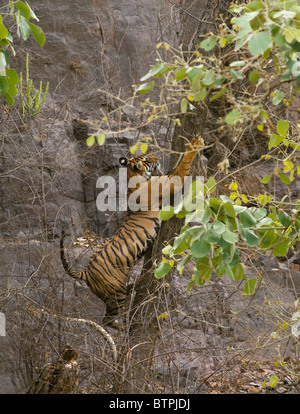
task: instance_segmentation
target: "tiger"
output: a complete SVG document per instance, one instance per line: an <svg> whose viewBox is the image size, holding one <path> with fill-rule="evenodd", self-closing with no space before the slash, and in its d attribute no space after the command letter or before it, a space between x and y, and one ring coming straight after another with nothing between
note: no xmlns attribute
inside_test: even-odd
<svg viewBox="0 0 300 414"><path fill-rule="evenodd" d="M64 241L66 233L62 231L60 242L61 262L66 272L73 278L83 280L95 295L106 304L106 312L103 320L103 324L117 328L123 325L116 319L123 308L130 290L128 283L128 276L131 269L142 256L152 245L157 235L161 222L159 209L154 210L132 211L128 209L125 220L121 226L111 238L102 244L100 248L94 253L85 269L80 271L73 270L67 261L65 254ZM134 158L121 157L119 161L121 166L127 168L127 183L132 177L139 176L143 177L149 185L155 173L161 174L160 162L155 155L142 155ZM186 147L186 151L176 171L167 178L178 177L183 181L189 172L195 157L204 146L203 138L195 137ZM162 192L160 189L159 198L159 207L161 207ZM128 189L128 198L133 190ZM152 200L148 200L149 208Z"/></svg>

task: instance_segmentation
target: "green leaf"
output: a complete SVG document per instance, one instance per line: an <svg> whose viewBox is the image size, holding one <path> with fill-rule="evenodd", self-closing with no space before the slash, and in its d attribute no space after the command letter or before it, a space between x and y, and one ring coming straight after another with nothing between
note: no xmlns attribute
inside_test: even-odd
<svg viewBox="0 0 300 414"><path fill-rule="evenodd" d="M12 97L9 93L6 93L3 95L5 99L6 99L10 106L13 106L14 105L14 101Z"/></svg>
<svg viewBox="0 0 300 414"><path fill-rule="evenodd" d="M232 268L234 268L237 264L239 260L239 250L237 249L233 246L232 245L233 249L233 253L231 261L229 262L229 266Z"/></svg>
<svg viewBox="0 0 300 414"><path fill-rule="evenodd" d="M207 87L206 89L205 87L201 89L201 91L193 95L193 100L196 102L203 101L205 98L207 94Z"/></svg>
<svg viewBox="0 0 300 414"><path fill-rule="evenodd" d="M181 260L177 263L176 269L178 270L180 275L181 275L184 269L185 264L189 262L191 258L191 256L190 255L187 255L183 256ZM173 252L171 251L168 253L170 254ZM166 247L168 247L167 245Z"/></svg>
<svg viewBox="0 0 300 414"><path fill-rule="evenodd" d="M290 26L286 26L288 27L285 27L283 32L284 34L285 39L287 43L292 43L294 40L296 36L296 30Z"/></svg>
<svg viewBox="0 0 300 414"><path fill-rule="evenodd" d="M181 68L177 70L176 69L175 75L175 79L178 81L183 80L187 75L187 69L185 68Z"/></svg>
<svg viewBox="0 0 300 414"><path fill-rule="evenodd" d="M20 15L19 22L19 26L21 33L23 39L26 40L28 39L31 33L31 29L28 21L25 17L21 16Z"/></svg>
<svg viewBox="0 0 300 414"><path fill-rule="evenodd" d="M190 244L192 244L196 241L198 241L204 232L205 231L203 226L199 227L195 227L197 226L191 228L187 231L191 236ZM182 236L185 237L185 235ZM175 247L175 242L174 245ZM175 241L176 243L176 240Z"/></svg>
<svg viewBox="0 0 300 414"><path fill-rule="evenodd" d="M220 251L220 253L224 262L229 263L231 262L234 254L234 250L235 246L232 244L228 243L221 238L218 243L221 248Z"/></svg>
<svg viewBox="0 0 300 414"><path fill-rule="evenodd" d="M205 233L205 240L209 243L214 243L218 242L221 236L218 232L217 234L212 228Z"/></svg>
<svg viewBox="0 0 300 414"><path fill-rule="evenodd" d="M273 251L273 255L274 257L279 256L285 256L287 253L289 249L291 240L288 238L278 244Z"/></svg>
<svg viewBox="0 0 300 414"><path fill-rule="evenodd" d="M220 234L224 233L226 229L226 227L223 223L218 221L219 222L214 223L213 226L213 230L216 232L214 233Z"/></svg>
<svg viewBox="0 0 300 414"><path fill-rule="evenodd" d="M212 85L214 83L215 79L215 73L214 69L210 69L206 74L202 81L203 85L208 86Z"/></svg>
<svg viewBox="0 0 300 414"><path fill-rule="evenodd" d="M17 73L14 69L6 69L6 75L7 77L13 85L15 85L19 83L19 77Z"/></svg>
<svg viewBox="0 0 300 414"><path fill-rule="evenodd" d="M39 21L39 20L32 9L31 8L28 4L27 1L26 3L28 6L30 10L30 17L38 21Z"/></svg>
<svg viewBox="0 0 300 414"><path fill-rule="evenodd" d="M232 202L230 201L227 202L223 204L225 205L223 205L225 210L226 215L231 218L235 219L236 215L236 213Z"/></svg>
<svg viewBox="0 0 300 414"><path fill-rule="evenodd" d="M276 127L278 134L282 136L286 137L287 131L288 133L289 126L289 122L285 120L279 120Z"/></svg>
<svg viewBox="0 0 300 414"><path fill-rule="evenodd" d="M157 319L159 320L157 321L163 320L168 318L169 316L167 312L164 312L160 314Z"/></svg>
<svg viewBox="0 0 300 414"><path fill-rule="evenodd" d="M15 3L13 1L9 1L10 10L10 14L11 18L14 18L14 13Z"/></svg>
<svg viewBox="0 0 300 414"><path fill-rule="evenodd" d="M221 48L224 48L226 44L227 40L227 39L223 37L219 39L219 44Z"/></svg>
<svg viewBox="0 0 300 414"><path fill-rule="evenodd" d="M215 85L217 86L221 86L226 80L226 77L223 76L221 75L217 77L215 81Z"/></svg>
<svg viewBox="0 0 300 414"><path fill-rule="evenodd" d="M226 264L223 259L221 255L219 254L212 258L212 263L216 272L216 273L220 278L225 272L226 268Z"/></svg>
<svg viewBox="0 0 300 414"><path fill-rule="evenodd" d="M253 12L259 10L261 10L265 8L265 6L263 2L254 0L255 1L250 2L250 3L245 5L245 12Z"/></svg>
<svg viewBox="0 0 300 414"><path fill-rule="evenodd" d="M7 94L11 96L12 97L16 96L18 91L17 92L17 88L14 85L14 84L9 81L11 80L8 80L9 88L7 92Z"/></svg>
<svg viewBox="0 0 300 414"><path fill-rule="evenodd" d="M234 205L233 206L236 214L242 213L240 212L247 210L247 207L246 206Z"/></svg>
<svg viewBox="0 0 300 414"><path fill-rule="evenodd" d="M100 146L104 145L105 141L105 135L103 134L98 134L97 137L97 141L99 146Z"/></svg>
<svg viewBox="0 0 300 414"><path fill-rule="evenodd" d="M239 263L238 263L232 268L232 272L234 276L234 280L236 281L240 281L243 277L244 273L244 269L242 265Z"/></svg>
<svg viewBox="0 0 300 414"><path fill-rule="evenodd" d="M88 137L86 141L87 145L88 146L90 147L94 145L95 141L95 136L93 135L89 137Z"/></svg>
<svg viewBox="0 0 300 414"><path fill-rule="evenodd" d="M0 39L0 47L3 47L9 44L9 43L8 39ZM11 45L10 46L11 48Z"/></svg>
<svg viewBox="0 0 300 414"><path fill-rule="evenodd" d="M162 220L167 220L174 216L174 207L172 206L168 206L163 208L160 210L160 216Z"/></svg>
<svg viewBox="0 0 300 414"><path fill-rule="evenodd" d="M242 116L241 112L237 109L234 109L226 115L225 120L225 121L228 125L232 125L239 121L242 117Z"/></svg>
<svg viewBox="0 0 300 414"><path fill-rule="evenodd" d="M230 73L233 79L240 79L240 80L244 78L244 76L239 72L233 69L232 70L231 68Z"/></svg>
<svg viewBox="0 0 300 414"><path fill-rule="evenodd" d="M269 384L271 388L274 388L277 384L279 380L277 376L273 375L272 375L269 381Z"/></svg>
<svg viewBox="0 0 300 414"><path fill-rule="evenodd" d="M231 230L226 229L222 234L222 239L231 244L235 244L238 240L238 235L236 233L229 231Z"/></svg>
<svg viewBox="0 0 300 414"><path fill-rule="evenodd" d="M191 246L190 250L194 258L201 258L207 256L210 251L210 244L205 241L204 238L202 238Z"/></svg>
<svg viewBox="0 0 300 414"><path fill-rule="evenodd" d="M279 135L273 134L272 133L269 141L268 148L270 149L279 145L284 139L284 137Z"/></svg>
<svg viewBox="0 0 300 414"><path fill-rule="evenodd" d="M258 243L259 239L252 230L251 230L247 228L241 231L241 234L243 238L244 239L246 244L250 247L255 247Z"/></svg>
<svg viewBox="0 0 300 414"><path fill-rule="evenodd" d="M215 46L217 42L217 38L214 36L212 36L207 38L200 43L200 47L207 51L208 51L212 50Z"/></svg>
<svg viewBox="0 0 300 414"><path fill-rule="evenodd" d="M247 295L252 295L255 291L255 290L257 283L257 278L254 278L247 280L244 287L244 293Z"/></svg>
<svg viewBox="0 0 300 414"><path fill-rule="evenodd" d="M228 265L230 264L226 264L225 267L225 271L228 277L229 276L233 281L234 279L235 281L233 272L230 266Z"/></svg>
<svg viewBox="0 0 300 414"><path fill-rule="evenodd" d="M227 88L228 87L225 87L223 88L218 92L211 97L209 101L212 102L217 99L221 97L225 92L226 94Z"/></svg>
<svg viewBox="0 0 300 414"><path fill-rule="evenodd" d="M45 36L42 29L38 26L32 23L28 22L29 26L34 37L37 42L40 46L40 47L44 47L43 46L45 42Z"/></svg>
<svg viewBox="0 0 300 414"><path fill-rule="evenodd" d="M249 33L251 30L251 26L250 28L249 22L246 22L245 27L239 31L238 35L236 37L234 51L238 51L243 46L247 43L249 37ZM239 19L234 19L235 21ZM239 25L242 24L241 21Z"/></svg>
<svg viewBox="0 0 300 414"><path fill-rule="evenodd" d="M186 71L188 78L188 80L192 83L195 77L203 76L205 72L204 73L203 66L204 65L200 65L187 69Z"/></svg>
<svg viewBox="0 0 300 414"><path fill-rule="evenodd" d="M4 96L4 94L8 91L9 87L8 81L7 80L4 76L0 76L0 91L3 96Z"/></svg>
<svg viewBox="0 0 300 414"><path fill-rule="evenodd" d="M268 174L270 175L266 175L261 181L261 183L266 184L268 184L272 176L272 174Z"/></svg>
<svg viewBox="0 0 300 414"><path fill-rule="evenodd" d="M239 30L237 35L237 39L240 39L245 37L246 34L247 36L250 31L251 33L251 28L249 22L252 16L243 15L239 17L236 17L233 19L234 23L240 26L240 30Z"/></svg>
<svg viewBox="0 0 300 414"><path fill-rule="evenodd" d="M187 284L187 288L186 291L188 294L190 290L195 283L193 280L191 281Z"/></svg>
<svg viewBox="0 0 300 414"><path fill-rule="evenodd" d="M138 141L137 143L130 147L130 153L133 154L137 151L138 148L140 143Z"/></svg>
<svg viewBox="0 0 300 414"><path fill-rule="evenodd" d="M268 113L266 111L262 110L260 115L262 120L265 121L266 121L268 117Z"/></svg>
<svg viewBox="0 0 300 414"><path fill-rule="evenodd" d="M190 247L190 243L188 239L187 238L186 232L185 232L175 239L173 247L174 247L174 254L179 254L185 251Z"/></svg>
<svg viewBox="0 0 300 414"><path fill-rule="evenodd" d="M9 55L4 51L0 51L0 67L4 68L8 65L9 61Z"/></svg>
<svg viewBox="0 0 300 414"><path fill-rule="evenodd" d="M285 176L283 173L279 172L279 175L280 179L284 184L289 185L291 184L291 182L289 178L290 177Z"/></svg>
<svg viewBox="0 0 300 414"><path fill-rule="evenodd" d="M252 84L254 82L260 77L260 73L256 70L255 69L251 71L249 75L249 80Z"/></svg>
<svg viewBox="0 0 300 414"><path fill-rule="evenodd" d="M249 41L249 50L252 56L256 56L263 53L270 47L271 43L271 38L268 32L255 32L251 37Z"/></svg>
<svg viewBox="0 0 300 414"><path fill-rule="evenodd" d="M212 210L217 215L222 208L222 202L217 198L211 197L209 200L209 205Z"/></svg>
<svg viewBox="0 0 300 414"><path fill-rule="evenodd" d="M142 82L153 76L154 77L156 78L161 77L166 73L172 69L172 66L169 66L167 63L163 62L159 62L155 64L146 75L141 78L141 80Z"/></svg>
<svg viewBox="0 0 300 414"><path fill-rule="evenodd" d="M16 9L19 10L21 16L28 20L31 18L31 11L30 7L26 4L25 5L22 1L19 1L15 2Z"/></svg>
<svg viewBox="0 0 300 414"><path fill-rule="evenodd" d="M240 219L243 226L245 228L251 227L255 225L257 221L256 220L251 213L247 210L246 210L240 213Z"/></svg>
<svg viewBox="0 0 300 414"><path fill-rule="evenodd" d="M257 219L255 220L259 220L261 219L267 215L267 209L263 208L258 208L258 209L254 211L254 217Z"/></svg>
<svg viewBox="0 0 300 414"><path fill-rule="evenodd" d="M168 274L171 268L171 266L170 264L166 262L163 262L155 269L154 274L157 279L161 279L162 278L167 274Z"/></svg>
<svg viewBox="0 0 300 414"><path fill-rule="evenodd" d="M11 10L11 14L13 13L13 9L14 5L15 5L17 9L22 16L28 20L31 18L34 18L35 20L39 20L38 19L33 11L30 7L26 1L26 4L23 3L25 2L19 1L18 1L13 4L12 0L11 2L10 0Z"/></svg>
<svg viewBox="0 0 300 414"><path fill-rule="evenodd" d="M278 218L282 225L286 227L289 227L291 223L291 219L288 214L284 211L280 211L278 214Z"/></svg>
<svg viewBox="0 0 300 414"><path fill-rule="evenodd" d="M231 65L228 66L233 67L241 67L245 65L246 63L246 61L244 60L240 61L235 61L229 64Z"/></svg>
<svg viewBox="0 0 300 414"><path fill-rule="evenodd" d="M153 88L155 84L155 81L150 81L150 82L139 85L137 89L135 90L141 94L145 94L151 91Z"/></svg>
<svg viewBox="0 0 300 414"><path fill-rule="evenodd" d="M202 80L205 74L204 72L202 73L200 73L194 76L191 82L191 86L190 88L193 93L197 93L201 90L202 84Z"/></svg>
<svg viewBox="0 0 300 414"><path fill-rule="evenodd" d="M213 193L211 192L215 191L216 181L214 177L212 175L207 181L204 186L204 193L205 195L208 191L208 193Z"/></svg>
<svg viewBox="0 0 300 414"><path fill-rule="evenodd" d="M140 149L143 154L145 154L147 152L148 148L148 144L146 142L142 142L140 145Z"/></svg>
<svg viewBox="0 0 300 414"><path fill-rule="evenodd" d="M257 234L259 238L259 245L262 249L266 249L270 248L278 241L279 237L275 232L274 229L269 229L267 230L259 230L258 229Z"/></svg>
<svg viewBox="0 0 300 414"><path fill-rule="evenodd" d="M186 98L183 98L181 101L181 102L180 106L181 110L182 113L186 113L187 111L187 106L188 102Z"/></svg>
<svg viewBox="0 0 300 414"><path fill-rule="evenodd" d="M204 281L205 282L208 282L212 272L213 268L210 264L208 258L205 257L197 261L196 268L194 271L195 278L196 283L202 285Z"/></svg>
<svg viewBox="0 0 300 414"><path fill-rule="evenodd" d="M0 22L0 39L6 39L7 35L8 35L8 31L2 22Z"/></svg>
<svg viewBox="0 0 300 414"><path fill-rule="evenodd" d="M173 248L171 245L169 245L165 246L162 250L162 254L167 255L170 253ZM185 255L184 259L186 260L187 255L186 257Z"/></svg>
<svg viewBox="0 0 300 414"><path fill-rule="evenodd" d="M250 22L249 22L252 29L254 31L258 30L266 21L266 20L263 14L261 13L260 13L252 19L251 18Z"/></svg>
<svg viewBox="0 0 300 414"><path fill-rule="evenodd" d="M210 209L207 209L204 213L200 220L200 221L202 224L206 224L209 221L211 213Z"/></svg>
<svg viewBox="0 0 300 414"><path fill-rule="evenodd" d="M281 102L284 97L284 93L281 91L276 91L272 100L272 104L276 106L277 105Z"/></svg>

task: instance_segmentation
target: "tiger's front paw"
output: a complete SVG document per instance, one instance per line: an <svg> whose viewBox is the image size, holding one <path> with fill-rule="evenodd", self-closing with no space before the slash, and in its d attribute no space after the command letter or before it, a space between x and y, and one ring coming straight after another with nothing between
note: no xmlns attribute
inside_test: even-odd
<svg viewBox="0 0 300 414"><path fill-rule="evenodd" d="M204 148L205 144L202 138L198 137L194 137L191 142L187 147L190 150L199 151Z"/></svg>

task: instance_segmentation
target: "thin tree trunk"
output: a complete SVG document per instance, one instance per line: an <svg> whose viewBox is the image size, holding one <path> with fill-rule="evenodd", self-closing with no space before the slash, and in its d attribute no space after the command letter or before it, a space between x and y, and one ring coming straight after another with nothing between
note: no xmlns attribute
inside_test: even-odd
<svg viewBox="0 0 300 414"><path fill-rule="evenodd" d="M119 387L119 392L132 393L154 393L151 368L155 349L160 330L158 316L165 311L164 300L160 299L167 294L167 287L172 278L171 273L161 281L154 278L153 271L153 261L160 262L163 243L167 240L171 241L182 226L182 219L174 218L162 223L157 239L152 248L145 254L144 267L135 289L136 293L131 313L128 335L128 342L124 341L124 353L121 357L122 375ZM220 12L219 1L199 1L187 0L180 2L179 6L172 1L181 14L180 18L182 29L180 35L180 41L183 45L183 50L195 50L195 46L199 41L201 35L215 29L215 18ZM184 153L185 149L186 139L191 140L196 134L202 136L204 131L207 118L207 106L198 104L193 112L180 115L181 126L176 126L173 136L171 149L173 150L170 160L170 173L174 171L179 161L178 151ZM201 163L201 158L197 156L190 175L199 175L204 172ZM231 2L227 1L222 3L222 11L226 3L226 10Z"/></svg>

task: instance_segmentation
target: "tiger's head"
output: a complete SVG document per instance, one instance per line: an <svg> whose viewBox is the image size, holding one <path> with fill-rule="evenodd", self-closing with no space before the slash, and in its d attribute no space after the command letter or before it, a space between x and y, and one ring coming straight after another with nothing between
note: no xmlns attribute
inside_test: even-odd
<svg viewBox="0 0 300 414"><path fill-rule="evenodd" d="M150 180L153 175L160 175L162 174L160 162L156 156L151 156L141 155L141 156L134 158L129 159L125 157L120 157L119 161L122 166L127 167L127 177L128 181L134 176L138 175L143 176L146 180Z"/></svg>

